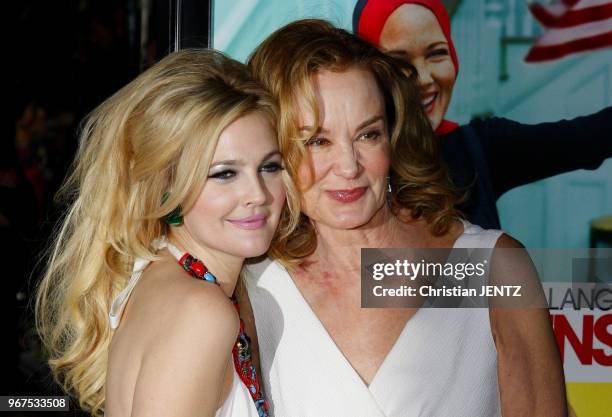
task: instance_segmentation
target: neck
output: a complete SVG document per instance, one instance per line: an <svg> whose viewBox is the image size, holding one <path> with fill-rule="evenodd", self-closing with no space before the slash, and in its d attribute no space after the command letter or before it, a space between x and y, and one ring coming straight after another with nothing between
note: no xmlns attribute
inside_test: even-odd
<svg viewBox="0 0 612 417"><path fill-rule="evenodd" d="M220 287L228 297L232 297L244 262L244 258L231 255L225 252L220 251L202 244L189 235L183 226L171 228L168 234L168 240L174 244L179 249L202 261L208 270L215 276Z"/></svg>
<svg viewBox="0 0 612 417"><path fill-rule="evenodd" d="M345 271L353 270L360 271L361 248L374 248L405 247L409 246L411 231L411 225L403 222L392 213L388 206L384 204L368 223L353 229L337 229L319 223L315 225L317 232L317 246L312 260L320 261L322 265L332 265Z"/></svg>

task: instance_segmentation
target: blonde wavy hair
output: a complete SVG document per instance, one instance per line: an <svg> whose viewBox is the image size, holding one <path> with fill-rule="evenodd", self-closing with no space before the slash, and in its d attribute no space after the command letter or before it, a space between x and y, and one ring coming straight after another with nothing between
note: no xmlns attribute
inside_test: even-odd
<svg viewBox="0 0 612 417"><path fill-rule="evenodd" d="M163 218L181 204L184 213L190 210L203 187L220 134L233 121L252 112L262 114L276 127L277 107L274 100L250 75L246 66L215 51L194 49L176 52L166 57L120 90L93 111L82 127L79 147L72 172L60 191L60 196L66 199L69 207L54 236L54 241L50 249L47 270L37 288L35 311L37 329L49 356L49 363L56 380L65 391L77 397L80 406L95 416L103 415L108 349L113 334L107 320L112 300L127 283L135 256L155 260L153 241L166 233ZM298 201L290 178L285 170L282 174L287 188L288 207L282 214L277 236L284 240L296 223L299 214Z"/></svg>
<svg viewBox="0 0 612 417"><path fill-rule="evenodd" d="M451 222L461 215L454 207L460 195L450 181L447 168L441 157L438 147L438 140L422 107L418 87L412 78L406 75L410 70L362 39L323 20L305 19L288 24L270 35L251 55L248 64L256 78L268 89L279 102L280 114L278 126L279 138L288 170L296 179L299 166L308 155L305 144L319 126L320 117L312 75L321 70L340 72L357 67L370 72L375 78L384 98L390 135L391 157L390 181L392 186L391 207L396 216L405 219L425 219L434 235L442 235L448 232ZM314 226L306 215L302 214L295 232L273 242L270 254L286 266L298 264L315 250L317 244ZM300 132L298 103L304 101L310 106L316 121L310 132Z"/></svg>

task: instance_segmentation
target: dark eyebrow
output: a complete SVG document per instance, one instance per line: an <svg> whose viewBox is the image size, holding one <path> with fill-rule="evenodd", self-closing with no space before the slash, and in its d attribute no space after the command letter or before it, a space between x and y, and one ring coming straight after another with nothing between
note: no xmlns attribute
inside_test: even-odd
<svg viewBox="0 0 612 417"><path fill-rule="evenodd" d="M444 46L448 47L448 42L444 41L437 41L439 42L435 42L429 45L427 49L429 50L439 46Z"/></svg>
<svg viewBox="0 0 612 417"><path fill-rule="evenodd" d="M263 161L267 160L274 156L278 156L277 155L282 157L282 155L280 151L278 150L274 150L265 155L263 159L261 160Z"/></svg>
<svg viewBox="0 0 612 417"><path fill-rule="evenodd" d="M366 126L372 124L380 119L380 120L384 120L383 116L381 115L377 115L361 123L355 130L359 130ZM327 132L327 130L322 128L320 128L314 133L323 133ZM308 130L312 128L309 126L305 126L300 128L300 131Z"/></svg>
<svg viewBox="0 0 612 417"><path fill-rule="evenodd" d="M384 117L381 115L378 115L366 120L359 125L356 129L357 131L363 129L363 128L372 124L379 121L384 121Z"/></svg>
<svg viewBox="0 0 612 417"><path fill-rule="evenodd" d="M234 160L225 160L216 162L210 165L210 169L211 168L222 165L244 165L244 162L240 160L232 159ZM263 157L262 161L264 161L271 158L272 156L281 155L280 151L276 150L270 152Z"/></svg>

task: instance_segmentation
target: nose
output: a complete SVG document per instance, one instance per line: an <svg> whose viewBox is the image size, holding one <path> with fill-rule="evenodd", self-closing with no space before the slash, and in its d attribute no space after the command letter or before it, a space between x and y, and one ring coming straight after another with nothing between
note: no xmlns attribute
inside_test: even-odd
<svg viewBox="0 0 612 417"><path fill-rule="evenodd" d="M255 176L252 180L245 184L246 188L245 193L245 206L259 206L264 204L267 200L267 190L264 184L263 179L259 176Z"/></svg>
<svg viewBox="0 0 612 417"><path fill-rule="evenodd" d="M429 85L434 81L431 75L431 71L429 69L427 64L423 62L414 63L414 67L417 73L417 79L419 87L423 88Z"/></svg>
<svg viewBox="0 0 612 417"><path fill-rule="evenodd" d="M348 179L355 178L360 171L359 153L355 146L351 143L339 148L338 152L334 155L335 163L335 174Z"/></svg>

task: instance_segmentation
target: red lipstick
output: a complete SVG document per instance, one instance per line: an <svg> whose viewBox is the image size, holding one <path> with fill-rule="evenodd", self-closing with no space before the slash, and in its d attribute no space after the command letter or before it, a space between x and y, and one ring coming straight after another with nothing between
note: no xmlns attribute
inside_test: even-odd
<svg viewBox="0 0 612 417"><path fill-rule="evenodd" d="M329 190L325 192L333 199L339 202L344 203L350 203L359 200L365 193L368 187L360 187L356 188L343 190Z"/></svg>

